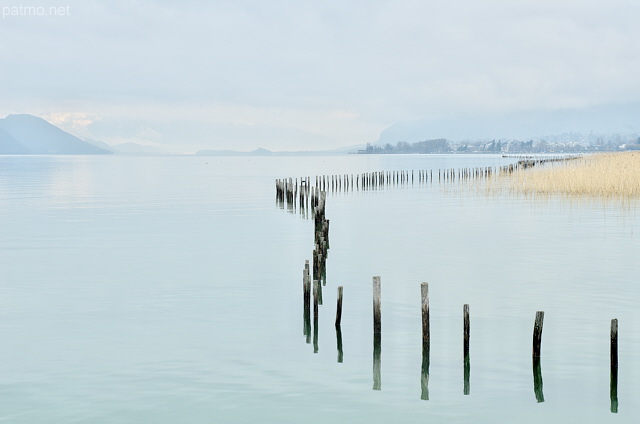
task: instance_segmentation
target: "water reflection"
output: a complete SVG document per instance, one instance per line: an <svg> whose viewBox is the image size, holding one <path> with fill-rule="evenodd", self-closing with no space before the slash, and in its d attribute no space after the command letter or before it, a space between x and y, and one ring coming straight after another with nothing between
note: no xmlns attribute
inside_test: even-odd
<svg viewBox="0 0 640 424"><path fill-rule="evenodd" d="M535 396L538 403L544 402L543 386L543 382L541 368L541 362L539 357L533 357L533 368L534 390Z"/></svg>
<svg viewBox="0 0 640 424"><path fill-rule="evenodd" d="M318 303L319 289L320 285L318 281L313 281L313 309L314 313L313 320L313 339L314 353L318 353L318 317L319 313L318 308Z"/></svg>
<svg viewBox="0 0 640 424"><path fill-rule="evenodd" d="M618 397L617 393L618 379L618 372L617 367L615 368L612 367L611 371L610 382L610 403L611 401L610 407L611 413L618 413Z"/></svg>
<svg viewBox="0 0 640 424"><path fill-rule="evenodd" d="M311 330L311 284L309 274L309 263L307 260L305 264L305 268L303 271L303 333L306 337L306 343L310 344Z"/></svg>
<svg viewBox="0 0 640 424"><path fill-rule="evenodd" d="M423 348L422 355L421 378L421 400L429 400L429 393L428 388L429 376L430 354L430 349L428 345L424 345Z"/></svg>
<svg viewBox="0 0 640 424"><path fill-rule="evenodd" d="M338 364L343 362L343 349L342 336L341 327L342 326L338 325L334 328L336 328L336 333L337 349L338 353L337 360Z"/></svg>
<svg viewBox="0 0 640 424"><path fill-rule="evenodd" d="M381 333L375 333L374 336L373 362L373 390L381 390Z"/></svg>
<svg viewBox="0 0 640 424"><path fill-rule="evenodd" d="M463 391L464 395L469 395L470 393L470 360L469 355L465 355L464 362L464 386Z"/></svg>

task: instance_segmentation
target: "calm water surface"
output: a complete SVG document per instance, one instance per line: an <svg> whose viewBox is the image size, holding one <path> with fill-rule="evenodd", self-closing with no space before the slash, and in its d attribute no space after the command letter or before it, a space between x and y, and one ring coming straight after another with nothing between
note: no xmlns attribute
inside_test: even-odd
<svg viewBox="0 0 640 424"><path fill-rule="evenodd" d="M396 422L481 423L510 422L580 423L635 422L640 414L640 323L639 204L555 198L528 198L436 183L384 190L328 194L326 214L331 223L327 279L320 314L317 354L302 334L302 270L313 249L313 222L275 205L274 178L380 171L503 165L510 161L496 156L347 156L327 157L0 157L0 421L14 423L247 423L251 422L312 423ZM420 282L429 281L432 335L428 400L421 400ZM371 281L375 274L382 278L381 391L373 390L373 353ZM536 402L531 362L531 335L536 310L545 310L541 363L545 402ZM609 329L611 318L619 318L620 347L617 415L610 412ZM471 304L470 395L463 395L462 304ZM336 286L345 286L342 324L343 362L338 364L334 325Z"/></svg>

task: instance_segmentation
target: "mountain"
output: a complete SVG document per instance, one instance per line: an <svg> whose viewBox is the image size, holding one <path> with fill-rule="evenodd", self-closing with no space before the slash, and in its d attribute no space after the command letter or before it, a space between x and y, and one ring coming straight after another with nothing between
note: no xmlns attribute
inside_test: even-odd
<svg viewBox="0 0 640 424"><path fill-rule="evenodd" d="M29 153L28 149L21 144L9 133L0 126L0 154L27 154Z"/></svg>
<svg viewBox="0 0 640 424"><path fill-rule="evenodd" d="M92 139L84 139L83 141L87 143L107 151L113 152L113 147L110 145L101 141Z"/></svg>
<svg viewBox="0 0 640 424"><path fill-rule="evenodd" d="M45 120L28 114L20 114L16 115L10 115L0 121L0 154L57 154L61 155L108 154L112 152L83 141L53 125Z"/></svg>
<svg viewBox="0 0 640 424"><path fill-rule="evenodd" d="M414 142L439 138L453 140L512 139L528 139L568 133L594 133L601 134L634 133L640 132L640 103L622 104L602 105L579 109L568 109L548 111L521 111L498 116L454 116L446 118L395 123L381 132L377 144L394 143L398 141Z"/></svg>

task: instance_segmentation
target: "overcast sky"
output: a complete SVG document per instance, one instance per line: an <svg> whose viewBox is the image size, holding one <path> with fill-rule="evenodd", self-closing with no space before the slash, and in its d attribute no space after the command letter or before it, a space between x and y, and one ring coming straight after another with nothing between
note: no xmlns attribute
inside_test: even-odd
<svg viewBox="0 0 640 424"><path fill-rule="evenodd" d="M155 145L177 153L205 149L324 149L376 141L381 131L395 122L462 115L480 116L520 110L572 108L640 100L640 2L615 0L483 0L306 1L302 0L243 1L23 0L0 0L0 114L29 113L43 117L82 138L98 139L111 144L128 141ZM27 7L42 7L46 16L30 16ZM66 11L51 16L51 7Z"/></svg>

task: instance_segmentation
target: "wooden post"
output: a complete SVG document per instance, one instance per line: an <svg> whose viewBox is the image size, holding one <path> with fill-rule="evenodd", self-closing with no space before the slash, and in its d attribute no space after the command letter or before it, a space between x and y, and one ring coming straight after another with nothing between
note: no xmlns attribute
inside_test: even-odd
<svg viewBox="0 0 640 424"><path fill-rule="evenodd" d="M611 413L618 413L618 398L617 394L618 372L618 319L612 319L611 322L610 345L610 386L610 402L611 400L610 409Z"/></svg>
<svg viewBox="0 0 640 424"><path fill-rule="evenodd" d="M343 286L338 286L338 296L337 300L336 319L335 324L336 328L341 326L342 306L343 290Z"/></svg>
<svg viewBox="0 0 640 424"><path fill-rule="evenodd" d="M535 358L539 358L541 349L541 340L543 325L544 315L544 311L537 311L534 325L533 338L533 349L532 356Z"/></svg>
<svg viewBox="0 0 640 424"><path fill-rule="evenodd" d="M318 317L318 309L319 285L319 281L314 279L313 284L313 303L314 321L316 321Z"/></svg>
<svg viewBox="0 0 640 424"><path fill-rule="evenodd" d="M380 276L374 276L373 279L373 329L374 334L381 334L381 283Z"/></svg>
<svg viewBox="0 0 640 424"><path fill-rule="evenodd" d="M373 276L373 326L374 338L373 361L373 390L381 390L381 283L380 276Z"/></svg>
<svg viewBox="0 0 640 424"><path fill-rule="evenodd" d="M463 395L470 395L470 364L469 347L470 329L469 306L468 304L464 304L463 309L463 321L464 325L463 334L463 342L464 364L464 378Z"/></svg>
<svg viewBox="0 0 640 424"><path fill-rule="evenodd" d="M430 348L430 335L429 310L428 283L424 281L421 285L421 298L422 320L422 338L423 342L422 347L421 386L421 400L429 400L428 382L429 378Z"/></svg>
<svg viewBox="0 0 640 424"><path fill-rule="evenodd" d="M428 282L423 282L421 285L421 295L422 317L422 325L423 347L423 351L430 349L430 333L429 310Z"/></svg>
<svg viewBox="0 0 640 424"><path fill-rule="evenodd" d="M318 275L318 279L322 284L324 281L323 275L324 259L324 255L321 253L323 252L322 245L323 243L321 238L320 238L318 247L317 248L319 252L318 256L319 260L318 259L319 264ZM323 304L322 299L322 294L320 294L320 305L322 305ZM327 283L323 284L324 285Z"/></svg>
<svg viewBox="0 0 640 424"><path fill-rule="evenodd" d="M465 358L469 356L469 348L470 328L469 305L464 303L463 310L463 320L464 324L463 337L463 352Z"/></svg>
<svg viewBox="0 0 640 424"><path fill-rule="evenodd" d="M532 354L533 358L534 391L537 402L544 402L543 387L543 381L542 377L540 356L541 346L541 340L544 316L544 311L537 311L534 325L533 338L533 350Z"/></svg>
<svg viewBox="0 0 640 424"><path fill-rule="evenodd" d="M611 319L610 346L611 370L613 374L613 371L618 369L618 319Z"/></svg>
<svg viewBox="0 0 640 424"><path fill-rule="evenodd" d="M305 266L303 270L303 281L304 295L305 303L309 302L311 291L310 268L310 264L309 260L305 260Z"/></svg>

